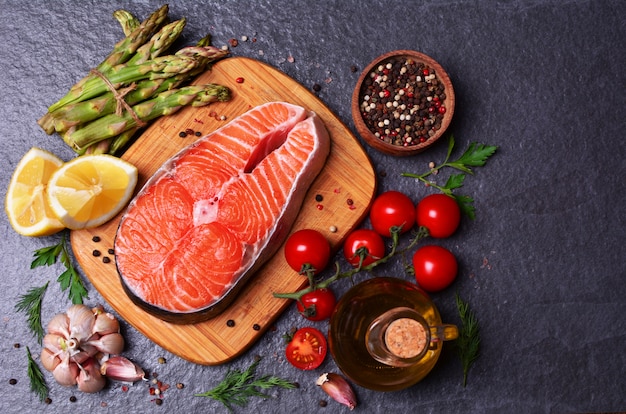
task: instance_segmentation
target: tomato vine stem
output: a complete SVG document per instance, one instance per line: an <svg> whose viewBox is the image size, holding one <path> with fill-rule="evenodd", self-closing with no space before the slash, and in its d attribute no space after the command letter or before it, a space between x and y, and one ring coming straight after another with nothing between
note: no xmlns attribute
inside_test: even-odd
<svg viewBox="0 0 626 414"><path fill-rule="evenodd" d="M388 254L366 266L362 265L367 252L363 250L359 252L360 256L359 265L348 270L342 271L339 261L335 261L335 273L331 276L321 281L316 281L314 277L314 269L304 266L300 273L309 278L309 285L303 289L290 293L273 293L273 296L277 298L291 299L300 301L303 295L316 290L327 288L333 283L339 280L347 278L351 278L356 274L362 271L371 271L376 267L387 262L396 255L402 254L411 249L424 238L429 236L428 228L421 226L414 233L415 235L404 248L399 249L400 242L399 237L401 231L401 227L391 227L390 231L392 242L391 250Z"/></svg>

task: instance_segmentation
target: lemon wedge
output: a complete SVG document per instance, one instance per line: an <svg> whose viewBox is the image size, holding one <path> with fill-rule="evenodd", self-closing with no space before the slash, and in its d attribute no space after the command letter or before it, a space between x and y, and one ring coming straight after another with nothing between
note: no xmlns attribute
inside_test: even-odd
<svg viewBox="0 0 626 414"><path fill-rule="evenodd" d="M63 161L55 155L38 147L33 147L22 157L13 174L8 187L5 200L5 209L10 223L16 232L25 236L46 236L57 232L65 228L48 206L46 195L48 182L52 174L63 165Z"/></svg>
<svg viewBox="0 0 626 414"><path fill-rule="evenodd" d="M131 199L137 182L138 174L137 168L130 163L114 156L101 154L79 156L67 162L52 174L48 183L47 199L50 207L61 222L68 228L73 230L96 227L110 220L122 210Z"/></svg>

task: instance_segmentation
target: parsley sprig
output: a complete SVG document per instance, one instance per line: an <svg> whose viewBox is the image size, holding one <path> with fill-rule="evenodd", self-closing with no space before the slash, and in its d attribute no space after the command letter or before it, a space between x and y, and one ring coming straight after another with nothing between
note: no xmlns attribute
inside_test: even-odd
<svg viewBox="0 0 626 414"><path fill-rule="evenodd" d="M26 294L21 295L19 300L15 306L15 310L19 312L24 312L27 316L27 322L30 329L36 338L39 344L41 345L44 334L41 318L41 310L43 298L47 289L49 282L46 282L42 287L34 287L28 290Z"/></svg>
<svg viewBox="0 0 626 414"><path fill-rule="evenodd" d="M212 389L204 393L194 394L198 397L206 397L214 399L222 403L231 412L233 412L233 404L242 407L247 406L250 398L254 397L269 398L269 395L260 391L274 387L279 387L289 389L295 388L295 385L290 381L274 376L267 375L260 377L256 377L256 370L261 358L256 358L254 362L244 371L236 370L229 370L222 382Z"/></svg>
<svg viewBox="0 0 626 414"><path fill-rule="evenodd" d="M485 165L489 157L495 153L498 147L476 143L471 143L465 152L456 160L450 160L455 144L455 140L453 135L451 135L449 141L446 158L442 164L431 166L430 170L423 174L407 173L402 173L401 176L414 178L456 199L462 211L471 219L475 219L475 209L473 205L473 198L466 195L458 195L453 193L453 191L463 186L466 174L474 175L472 168L481 167ZM457 174L451 174L444 185L439 185L428 178L432 175L437 175L439 171L447 167L452 168L462 172Z"/></svg>
<svg viewBox="0 0 626 414"><path fill-rule="evenodd" d="M82 304L84 298L88 298L88 293L85 287L78 271L73 265L66 240L66 234L63 234L61 241L57 244L36 250L34 254L35 258L31 264L31 269L41 266L51 266L59 261L65 266L65 270L57 279L63 292L69 289L68 296L73 304Z"/></svg>
<svg viewBox="0 0 626 414"><path fill-rule="evenodd" d="M478 322L474 313L470 308L468 303L464 301L457 293L456 300L457 307L461 321L461 326L459 330L459 336L456 342L456 349L463 366L463 386L466 387L468 374L470 368L479 356L480 352L480 335Z"/></svg>

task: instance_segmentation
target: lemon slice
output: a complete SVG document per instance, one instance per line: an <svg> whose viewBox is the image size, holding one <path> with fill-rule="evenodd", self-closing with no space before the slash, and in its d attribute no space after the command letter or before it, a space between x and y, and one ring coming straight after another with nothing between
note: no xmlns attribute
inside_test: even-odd
<svg viewBox="0 0 626 414"><path fill-rule="evenodd" d="M52 210L63 224L70 229L81 229L95 227L105 223L111 219L124 208L131 198L137 182L138 172L136 167L128 162L114 156L102 154L79 156L67 162L60 168L53 173L48 184L48 202Z"/></svg>
<svg viewBox="0 0 626 414"><path fill-rule="evenodd" d="M38 147L33 147L24 155L18 164L9 183L5 200L5 209L10 223L17 233L27 236L46 236L57 232L65 228L48 206L46 198L47 185L51 175L63 165L63 161L55 155Z"/></svg>

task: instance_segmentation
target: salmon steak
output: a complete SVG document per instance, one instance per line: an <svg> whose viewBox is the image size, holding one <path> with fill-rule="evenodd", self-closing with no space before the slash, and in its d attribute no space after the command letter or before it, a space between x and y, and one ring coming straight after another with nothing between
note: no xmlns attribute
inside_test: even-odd
<svg viewBox="0 0 626 414"><path fill-rule="evenodd" d="M253 108L174 155L150 178L130 203L123 215L116 233L114 247L117 269L125 292L136 305L165 321L184 324L201 322L218 315L230 304L244 285L278 249L288 235L299 212L306 193L325 163L330 150L330 137L322 121L316 114L296 105L283 102L271 102Z"/></svg>

